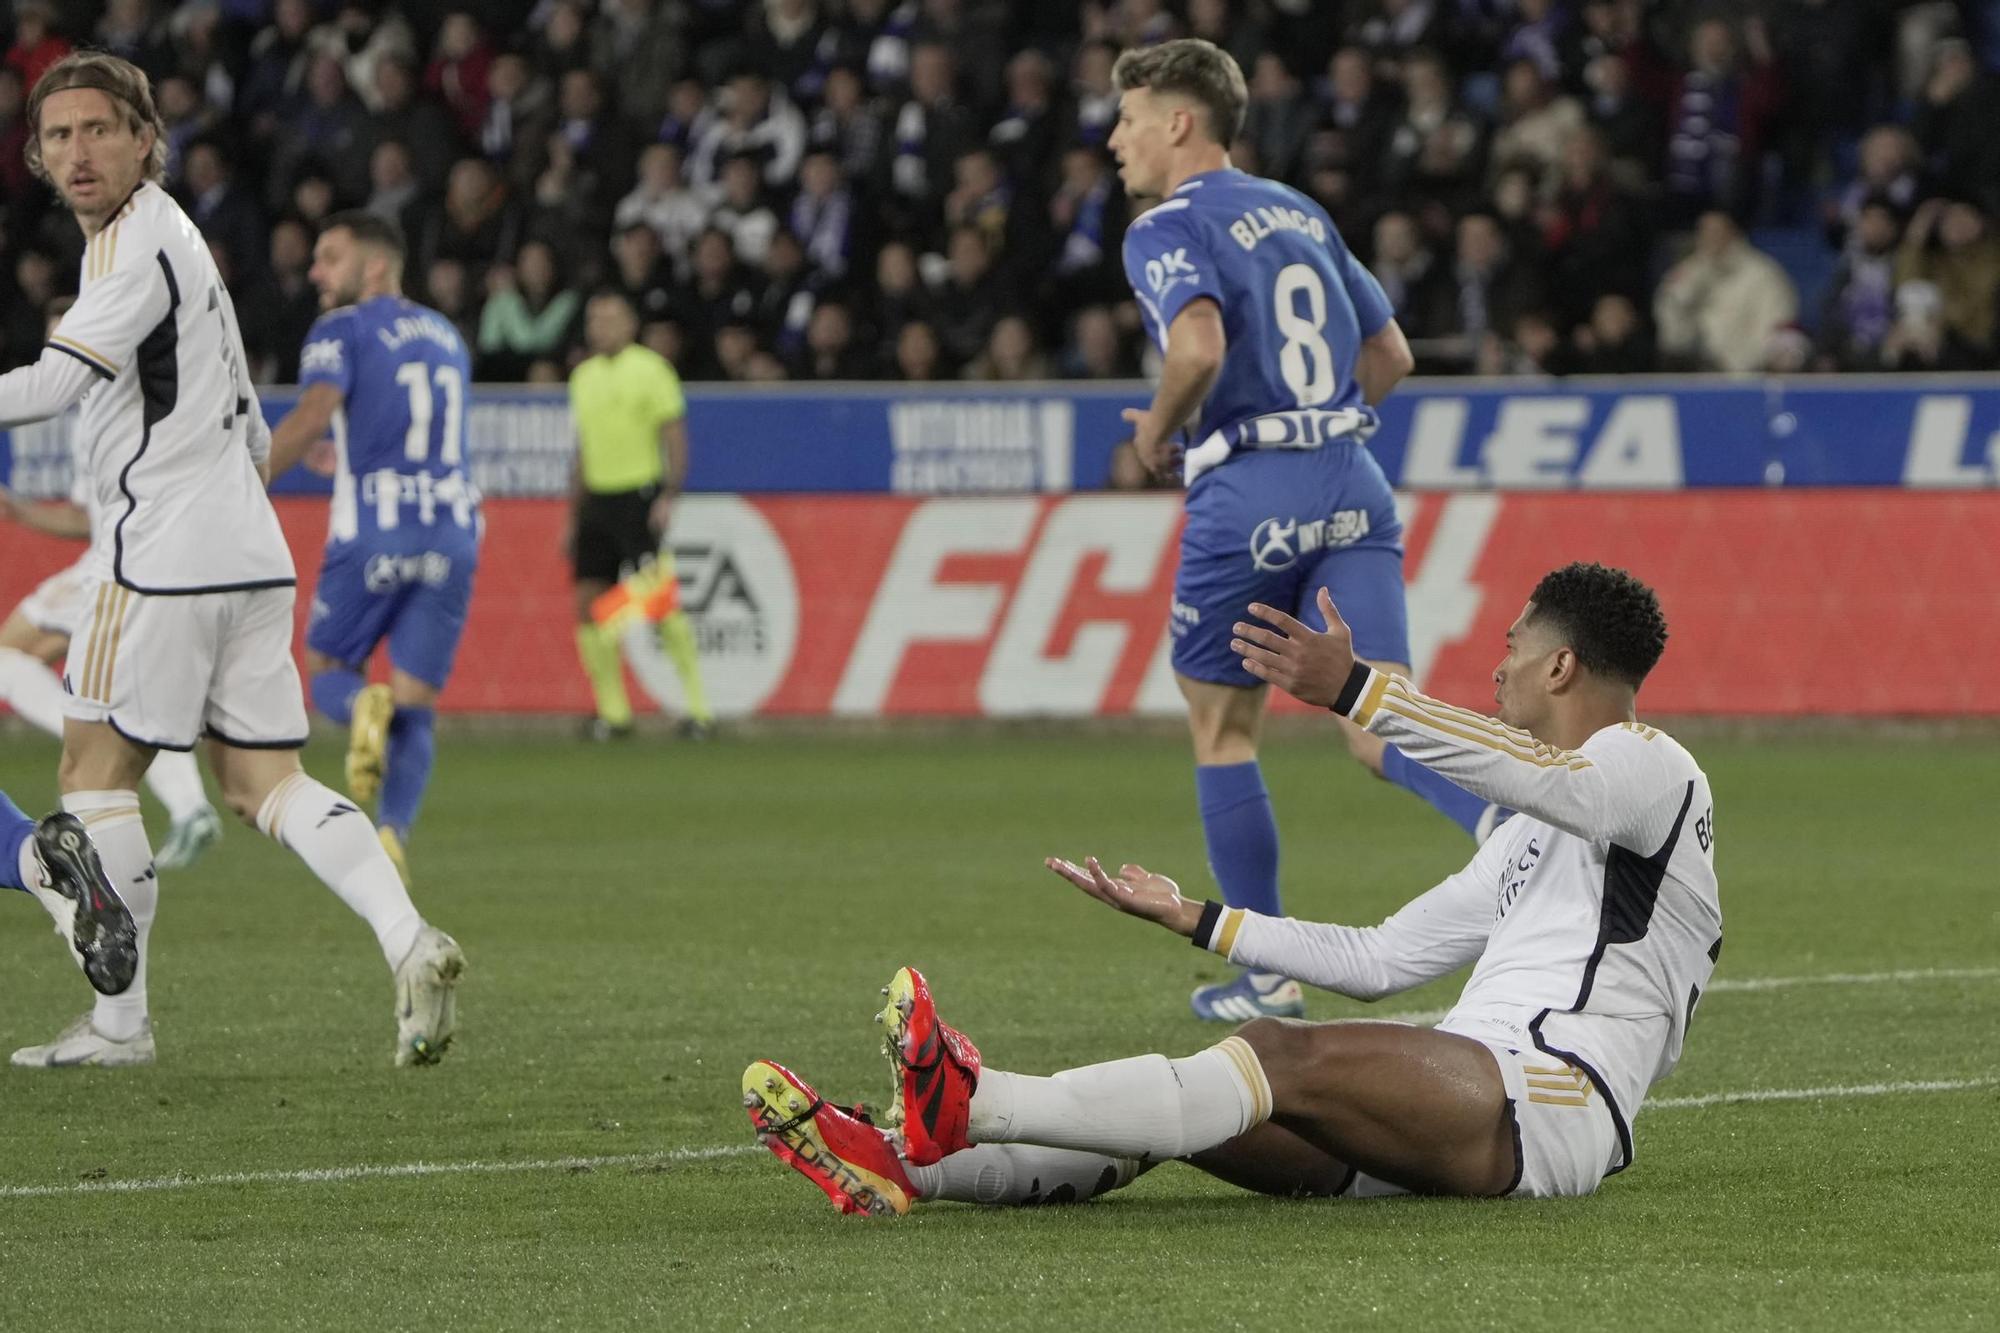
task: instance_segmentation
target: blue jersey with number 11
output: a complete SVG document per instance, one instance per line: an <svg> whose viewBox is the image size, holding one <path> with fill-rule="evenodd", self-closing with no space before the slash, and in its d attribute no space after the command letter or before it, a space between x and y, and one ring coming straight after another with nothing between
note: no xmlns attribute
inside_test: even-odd
<svg viewBox="0 0 2000 1333"><path fill-rule="evenodd" d="M398 529L444 527L474 532L478 524L477 495L465 475L465 420L471 372L469 354L454 324L440 313L401 297L386 295L326 313L314 324L302 353L300 387L327 382L341 391L342 407L333 420L339 457L329 537L335 543Z"/></svg>
<svg viewBox="0 0 2000 1333"><path fill-rule="evenodd" d="M1130 226L1124 242L1125 267L1149 331L1163 351L1174 320L1193 299L1208 298L1220 306L1227 342L1225 361L1190 439L1190 459L1208 441L1211 465L1239 449L1319 444L1371 420L1353 374L1360 345L1387 325L1393 312L1380 286L1346 247L1324 210L1306 196L1281 183L1226 169L1194 175Z"/></svg>

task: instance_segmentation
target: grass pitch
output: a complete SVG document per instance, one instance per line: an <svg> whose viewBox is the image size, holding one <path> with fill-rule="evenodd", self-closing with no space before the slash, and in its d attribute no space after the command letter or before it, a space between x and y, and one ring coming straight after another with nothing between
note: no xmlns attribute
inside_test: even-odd
<svg viewBox="0 0 2000 1333"><path fill-rule="evenodd" d="M751 1146L736 1081L750 1058L783 1059L834 1096L880 1098L886 1083L870 1016L894 967L916 962L994 1066L1036 1071L1155 1049L1181 1054L1216 1037L1186 1014L1186 989L1223 973L1217 959L1087 901L1038 869L1043 854L1100 852L1207 884L1184 744L1174 737L1049 735L797 736L609 747L448 734L413 856L420 904L469 954L459 1045L436 1070L390 1069L390 981L366 930L283 851L240 827L194 872L168 877L153 943L158 1067L134 1071L0 1072L0 1328L900 1328L1494 1326L1988 1328L2000 1297L2000 902L1992 865L1996 742L1882 738L1694 739L1716 788L1727 947L1667 1098L1929 1084L1947 1089L1652 1107L1637 1120L1638 1163L1589 1199L1550 1203L1270 1202L1172 1166L1085 1208L1008 1212L936 1205L894 1225L837 1217L813 1189ZM1330 732L1275 740L1265 758L1284 839L1288 906L1302 915L1372 921L1462 862L1469 846L1418 803L1353 771ZM47 1038L86 1003L87 991L25 896L0 900L1 1050ZM33 810L53 802L54 743L0 734L0 785ZM1376 1012L1445 1008L1457 980L1385 1002ZM1368 1013L1366 1006L1318 996L1316 1018ZM335 781L338 744L326 740L308 762Z"/></svg>

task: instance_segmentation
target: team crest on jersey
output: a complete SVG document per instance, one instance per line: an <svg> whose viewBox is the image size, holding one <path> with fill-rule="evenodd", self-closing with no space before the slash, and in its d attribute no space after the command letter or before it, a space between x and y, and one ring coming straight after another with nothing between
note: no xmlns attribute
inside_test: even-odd
<svg viewBox="0 0 2000 1333"><path fill-rule="evenodd" d="M301 357L301 374L316 371L323 373L340 372L343 364L342 343L336 339L325 339L309 343L304 347Z"/></svg>
<svg viewBox="0 0 2000 1333"><path fill-rule="evenodd" d="M1157 299L1162 299L1178 285L1198 283L1199 276L1183 247L1164 254L1160 258L1147 261L1144 272L1148 283Z"/></svg>

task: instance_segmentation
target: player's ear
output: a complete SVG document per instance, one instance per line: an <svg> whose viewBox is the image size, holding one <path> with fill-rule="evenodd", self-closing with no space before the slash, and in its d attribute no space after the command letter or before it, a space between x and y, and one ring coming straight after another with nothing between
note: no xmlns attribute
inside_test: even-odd
<svg viewBox="0 0 2000 1333"><path fill-rule="evenodd" d="M1559 692L1568 688L1576 682L1580 674L1581 666L1577 655L1573 648L1565 646L1557 649L1550 655L1546 672L1546 682L1551 692Z"/></svg>

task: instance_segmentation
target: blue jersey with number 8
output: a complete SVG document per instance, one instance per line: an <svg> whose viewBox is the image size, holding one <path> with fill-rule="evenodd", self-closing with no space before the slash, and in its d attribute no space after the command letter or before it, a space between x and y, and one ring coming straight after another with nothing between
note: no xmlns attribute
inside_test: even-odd
<svg viewBox="0 0 2000 1333"><path fill-rule="evenodd" d="M1206 297L1220 306L1227 342L1225 361L1192 433L1191 446L1219 437L1228 451L1281 443L1293 448L1355 429L1351 413L1367 411L1353 373L1361 343L1390 322L1392 309L1379 284L1348 250L1324 210L1308 197L1281 183L1225 169L1191 176L1167 199L1135 220L1124 240L1124 264L1150 334L1164 351L1170 326L1190 301Z"/></svg>

